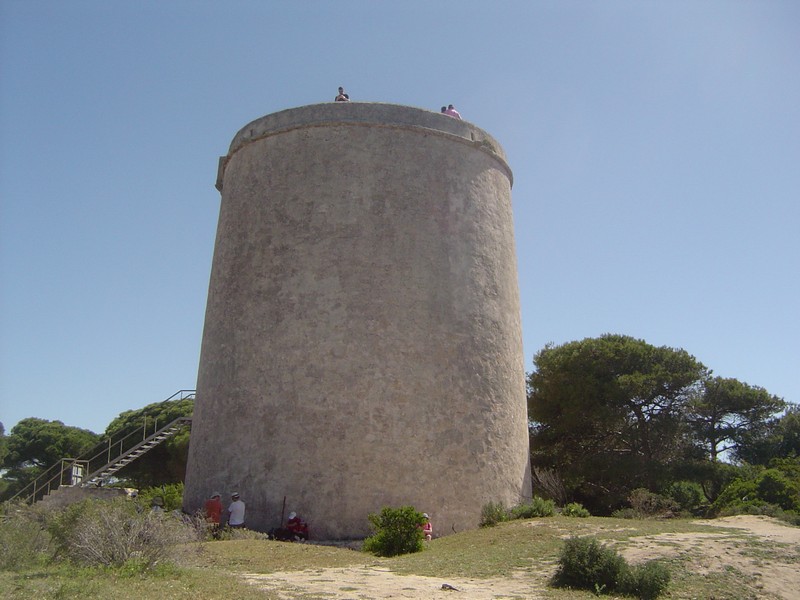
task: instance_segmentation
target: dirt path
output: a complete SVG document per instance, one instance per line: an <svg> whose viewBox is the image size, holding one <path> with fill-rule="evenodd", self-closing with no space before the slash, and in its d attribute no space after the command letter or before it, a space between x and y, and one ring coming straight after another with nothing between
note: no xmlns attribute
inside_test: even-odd
<svg viewBox="0 0 800 600"><path fill-rule="evenodd" d="M246 581L277 593L283 600L292 600L303 594L316 594L321 597L342 600L427 599L432 600L466 598L473 600L491 600L497 598L541 598L533 582L521 576L505 579L483 579L450 581L445 578L435 578L411 575L398 575L380 568L357 567L351 568L321 569L317 571L289 572L266 575L246 575ZM452 585L453 589L446 589L442 586Z"/></svg>
<svg viewBox="0 0 800 600"><path fill-rule="evenodd" d="M800 600L800 528L787 526L769 517L739 515L714 520L700 521L697 523L721 528L741 530L742 534L728 532L710 533L666 534L633 538L629 546L620 552L632 563L661 557L688 556L693 557L693 572L711 575L731 567L751 576L758 588L787 600ZM771 542L772 548L762 550L752 545L759 541Z"/></svg>
<svg viewBox="0 0 800 600"><path fill-rule="evenodd" d="M800 528L789 527L766 517L736 516L699 523L741 531L712 533L668 534L631 538L620 551L632 563L662 557L687 556L692 558L695 572L710 574L732 567L752 576L760 589L788 600L800 599ZM542 597L542 578L523 573L507 578L458 580L393 574L390 570L371 567L353 567L274 573L267 575L248 574L244 576L249 583L276 593L284 600L293 600L305 593L335 600L443 599L466 598L473 600L490 600L498 598L536 599ZM760 540L780 545L778 551L773 547L759 551L752 544ZM443 584L453 585L460 593L443 588Z"/></svg>

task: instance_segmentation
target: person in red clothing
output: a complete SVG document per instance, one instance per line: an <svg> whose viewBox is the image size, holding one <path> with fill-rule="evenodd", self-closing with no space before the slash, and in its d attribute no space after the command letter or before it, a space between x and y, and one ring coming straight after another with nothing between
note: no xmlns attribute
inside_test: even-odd
<svg viewBox="0 0 800 600"><path fill-rule="evenodd" d="M204 510L207 520L211 525L212 534L215 539L219 536L219 531L223 506L221 502L221 496L219 492L214 492L204 505Z"/></svg>
<svg viewBox="0 0 800 600"><path fill-rule="evenodd" d="M296 512L290 512L286 527L286 528L291 534L293 538L299 541L300 539L304 540L308 540L308 525L298 516Z"/></svg>

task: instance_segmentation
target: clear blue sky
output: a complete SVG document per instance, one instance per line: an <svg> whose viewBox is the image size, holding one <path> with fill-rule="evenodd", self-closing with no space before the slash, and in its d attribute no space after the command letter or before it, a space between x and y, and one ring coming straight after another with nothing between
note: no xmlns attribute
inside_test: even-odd
<svg viewBox="0 0 800 600"><path fill-rule="evenodd" d="M340 84L357 100L405 104L433 110L452 102L469 121L487 130L504 146L515 175L513 197L521 293L526 371L542 346L611 333L628 334L653 344L684 348L721 376L736 378L798 403L800 395L800 3L793 1L402 1L73 1L1 0L0 5L0 419L8 430L30 415L102 432L114 417L195 385L219 201L214 185L218 160L239 128L257 117L286 108L331 100Z"/></svg>

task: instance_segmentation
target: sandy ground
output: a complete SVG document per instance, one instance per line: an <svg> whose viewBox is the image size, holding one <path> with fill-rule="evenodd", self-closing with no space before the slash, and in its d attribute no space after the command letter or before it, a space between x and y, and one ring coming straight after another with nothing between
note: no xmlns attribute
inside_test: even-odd
<svg viewBox="0 0 800 600"><path fill-rule="evenodd" d="M698 522L721 528L741 530L745 537L731 532L682 534L668 534L635 538L635 544L620 553L632 563L653 558L683 555L696 557L693 562L693 571L711 576L727 567L732 567L752 577L756 587L786 600L800 600L800 528L789 526L768 517L740 515L718 519ZM753 540L770 542L771 550L760 550L752 545Z"/></svg>
<svg viewBox="0 0 800 600"><path fill-rule="evenodd" d="M661 557L692 556L693 571L711 576L729 566L751 575L759 589L787 600L800 600L800 528L790 527L767 517L736 516L699 523L734 530L715 533L669 534L632 538L619 550L631 564ZM333 600L382 600L412 598L432 600L462 598L473 600L542 598L543 577L531 577L526 571L508 578L454 580L417 576L397 575L387 570L373 567L353 567L244 576L249 583L277 593L285 600L293 600L303 593ZM777 545L778 551L758 551L757 541L766 541ZM445 589L448 584L456 589Z"/></svg>

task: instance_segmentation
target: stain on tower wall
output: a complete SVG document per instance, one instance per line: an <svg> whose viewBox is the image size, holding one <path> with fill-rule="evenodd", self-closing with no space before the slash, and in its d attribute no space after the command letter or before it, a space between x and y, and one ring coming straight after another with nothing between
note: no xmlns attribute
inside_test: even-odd
<svg viewBox="0 0 800 600"><path fill-rule="evenodd" d="M291 109L261 118L241 129L221 163L217 184L222 198L205 322L186 483L185 508L195 511L212 490L238 490L247 505L247 526L263 530L279 525L283 503L306 518L316 539L354 538L369 534L367 514L388 506L412 505L431 514L440 534L477 527L482 505L493 500L512 505L530 497L530 473L519 299L510 194L511 174L500 146L487 134L469 123L420 109L385 104L333 103Z"/></svg>

